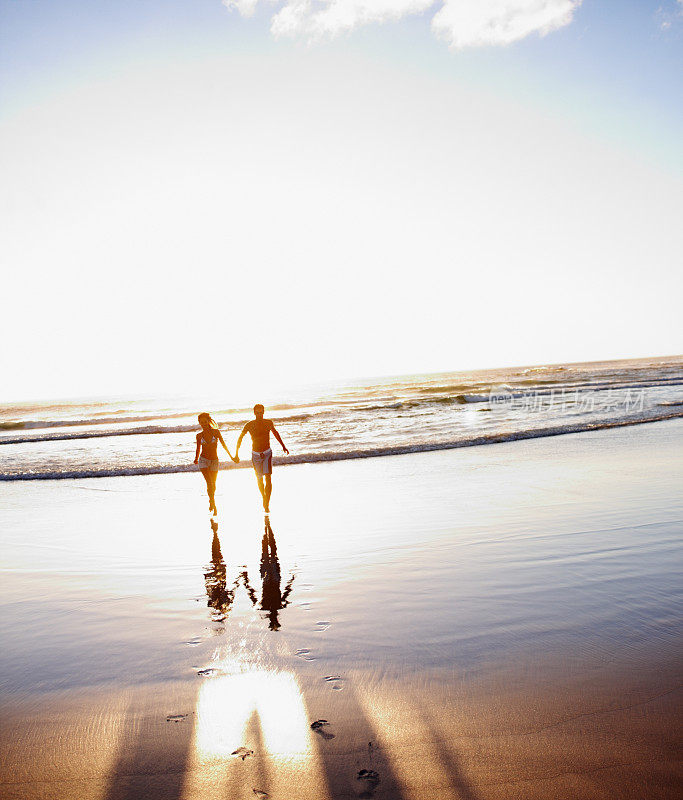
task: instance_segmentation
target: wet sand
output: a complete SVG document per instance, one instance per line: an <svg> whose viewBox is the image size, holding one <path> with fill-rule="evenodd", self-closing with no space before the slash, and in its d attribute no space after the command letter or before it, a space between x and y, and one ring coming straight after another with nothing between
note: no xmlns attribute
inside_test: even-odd
<svg viewBox="0 0 683 800"><path fill-rule="evenodd" d="M268 548L254 477L245 470L219 474L218 531L211 529L201 476L188 474L3 485L0 509L3 566L1 587L2 795L9 798L157 799L230 798L457 798L468 800L587 798L674 798L680 785L681 562L683 422L673 422L435 453L276 468Z"/></svg>

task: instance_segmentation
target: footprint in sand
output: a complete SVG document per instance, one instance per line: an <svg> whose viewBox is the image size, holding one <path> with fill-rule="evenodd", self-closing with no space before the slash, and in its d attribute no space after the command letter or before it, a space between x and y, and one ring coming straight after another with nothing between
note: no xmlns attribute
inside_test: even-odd
<svg viewBox="0 0 683 800"><path fill-rule="evenodd" d="M331 623L332 622L326 621L320 621L316 622L316 631L318 632L322 632L326 630L330 627Z"/></svg>
<svg viewBox="0 0 683 800"><path fill-rule="evenodd" d="M260 800L264 800L269 797L268 793L264 791L259 789L253 788L252 791L255 796Z"/></svg>
<svg viewBox="0 0 683 800"><path fill-rule="evenodd" d="M253 755L254 751L250 749L244 747L240 747L231 753L231 755L240 757L244 761L248 757Z"/></svg>
<svg viewBox="0 0 683 800"><path fill-rule="evenodd" d="M331 724L326 720L320 719L315 721L310 725L311 729L320 735L323 739L328 740L335 738L334 734L328 732L323 729Z"/></svg>
<svg viewBox="0 0 683 800"><path fill-rule="evenodd" d="M186 645L191 646L198 646L203 641L199 638L195 638L185 642Z"/></svg>
<svg viewBox="0 0 683 800"><path fill-rule="evenodd" d="M311 650L303 648L296 651L294 655L307 661L314 661L315 659L311 654Z"/></svg>
<svg viewBox="0 0 683 800"><path fill-rule="evenodd" d="M373 796L375 790L380 782L379 774L373 770L361 769L357 775L357 780L362 782L364 788L359 797L362 798L369 798Z"/></svg>
<svg viewBox="0 0 683 800"><path fill-rule="evenodd" d="M189 715L186 714L177 714L173 715L168 715L166 719L167 723L172 721L177 723L178 722L184 719Z"/></svg>
<svg viewBox="0 0 683 800"><path fill-rule="evenodd" d="M206 669L201 669L197 671L197 675L202 677L206 676L210 676L214 675L218 673L218 670L214 668L204 668Z"/></svg>
<svg viewBox="0 0 683 800"><path fill-rule="evenodd" d="M343 689L343 679L339 676L327 676L322 679L331 685L331 688L338 691Z"/></svg>

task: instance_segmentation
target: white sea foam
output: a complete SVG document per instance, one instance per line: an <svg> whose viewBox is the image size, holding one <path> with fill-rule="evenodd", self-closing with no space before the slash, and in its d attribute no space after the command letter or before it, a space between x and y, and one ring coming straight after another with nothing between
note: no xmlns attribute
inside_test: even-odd
<svg viewBox="0 0 683 800"><path fill-rule="evenodd" d="M512 369L392 378L371 382L302 389L263 400L293 455L286 463L295 463L369 457L459 447L664 419L683 414L683 357L660 360ZM220 425L229 446L251 413L251 408L237 407L228 396L212 398L147 398L22 404L0 407L0 480L19 480L130 475L188 471L193 469L197 410L210 410Z"/></svg>
<svg viewBox="0 0 683 800"><path fill-rule="evenodd" d="M329 452L312 452L273 459L273 463L280 466L410 454L492 444L628 426L683 417L683 411L658 414L630 419L614 419L602 422L585 422L504 433L479 435L457 440L426 442L411 444ZM176 464L172 465L148 465L122 468L76 469L19 472L0 474L0 481L76 479L177 473L199 471L199 467L192 464ZM229 462L221 463L220 470L227 470L250 467L251 461L240 461L239 465Z"/></svg>

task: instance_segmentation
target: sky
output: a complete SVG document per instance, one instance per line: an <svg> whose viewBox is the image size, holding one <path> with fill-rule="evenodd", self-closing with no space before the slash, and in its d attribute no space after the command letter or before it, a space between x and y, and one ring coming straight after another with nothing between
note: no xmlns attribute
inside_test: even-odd
<svg viewBox="0 0 683 800"><path fill-rule="evenodd" d="M683 230L683 2L673 0L327 0L0 0L0 401L114 394L229 392L237 386L285 386L359 377L683 353L681 317Z"/></svg>

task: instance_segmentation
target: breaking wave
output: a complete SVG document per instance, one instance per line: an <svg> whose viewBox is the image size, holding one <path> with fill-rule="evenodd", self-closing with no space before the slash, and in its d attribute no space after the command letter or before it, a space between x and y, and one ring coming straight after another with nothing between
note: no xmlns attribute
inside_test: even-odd
<svg viewBox="0 0 683 800"><path fill-rule="evenodd" d="M315 452L273 459L274 463L280 466L378 457L444 450L553 436L622 427L683 417L683 411L656 414L645 418L607 420L598 422L586 421L552 427L529 429L506 433L483 434L462 439L331 452ZM18 472L0 475L0 481L15 481L77 479L193 472L199 470L197 466L185 464L172 465L156 465L121 468L99 469L74 469ZM226 463L220 466L222 470L250 467L250 461L243 461L238 464Z"/></svg>

